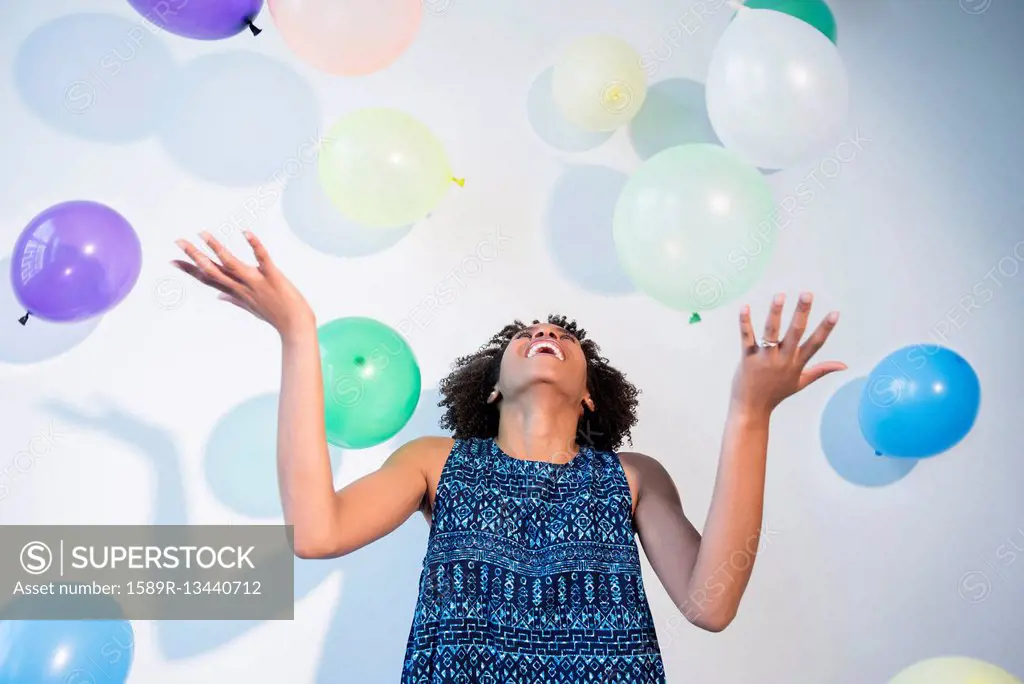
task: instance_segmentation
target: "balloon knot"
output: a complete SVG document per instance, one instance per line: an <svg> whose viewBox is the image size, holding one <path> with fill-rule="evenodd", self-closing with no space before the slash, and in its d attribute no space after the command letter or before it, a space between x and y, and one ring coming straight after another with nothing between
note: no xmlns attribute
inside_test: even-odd
<svg viewBox="0 0 1024 684"><path fill-rule="evenodd" d="M689 323L692 324L698 323L702 320L699 314L695 312L694 311L689 319Z"/></svg>
<svg viewBox="0 0 1024 684"><path fill-rule="evenodd" d="M251 20L247 20L246 23L253 35L253 36L257 36L263 31L255 26Z"/></svg>
<svg viewBox="0 0 1024 684"><path fill-rule="evenodd" d="M26 312L24 316L18 319L19 323L24 326L25 325L26 325L28 320L30 316L30 312Z"/></svg>
<svg viewBox="0 0 1024 684"><path fill-rule="evenodd" d="M877 450L874 452L876 456L880 456L884 455L879 451Z"/></svg>
<svg viewBox="0 0 1024 684"><path fill-rule="evenodd" d="M453 177L451 180L455 183L460 187L464 187L465 183L465 179L463 178L457 178Z"/></svg>

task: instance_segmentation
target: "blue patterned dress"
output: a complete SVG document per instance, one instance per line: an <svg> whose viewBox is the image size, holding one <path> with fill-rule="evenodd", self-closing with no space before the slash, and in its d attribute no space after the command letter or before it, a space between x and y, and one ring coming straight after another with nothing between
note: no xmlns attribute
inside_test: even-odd
<svg viewBox="0 0 1024 684"><path fill-rule="evenodd" d="M492 439L457 440L443 469L437 489L431 527L401 680L402 684L664 684L665 676L653 620L644 589L632 524L630 488L617 455L583 447L567 465L523 460L506 455Z"/></svg>

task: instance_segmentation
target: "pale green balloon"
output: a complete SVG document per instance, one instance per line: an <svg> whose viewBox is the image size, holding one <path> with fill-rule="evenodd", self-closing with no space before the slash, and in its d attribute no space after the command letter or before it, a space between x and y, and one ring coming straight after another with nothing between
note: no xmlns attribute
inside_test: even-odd
<svg viewBox="0 0 1024 684"><path fill-rule="evenodd" d="M328 132L320 153L319 172L321 184L332 202L344 216L361 225L378 228L390 228L408 225L422 218L435 208L454 180L461 185L461 180L454 179L444 147L424 124L406 113L391 109L372 108L355 111L338 121Z"/></svg>
<svg viewBox="0 0 1024 684"><path fill-rule="evenodd" d="M778 229L771 190L761 173L724 148L707 143L672 147L650 158L628 181L619 198L614 214L614 239L620 262L639 290L673 309L696 312L714 309L742 295L761 277L774 250Z"/></svg>

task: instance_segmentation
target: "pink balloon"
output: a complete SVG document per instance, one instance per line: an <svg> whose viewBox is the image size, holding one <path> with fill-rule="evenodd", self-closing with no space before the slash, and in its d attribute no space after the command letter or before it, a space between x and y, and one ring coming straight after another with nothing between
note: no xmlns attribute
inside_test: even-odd
<svg viewBox="0 0 1024 684"><path fill-rule="evenodd" d="M268 4L273 19L290 49L304 61L321 70L333 74L349 76L365 75L382 69L393 63L411 44L420 26L422 15L422 0L269 0Z"/></svg>

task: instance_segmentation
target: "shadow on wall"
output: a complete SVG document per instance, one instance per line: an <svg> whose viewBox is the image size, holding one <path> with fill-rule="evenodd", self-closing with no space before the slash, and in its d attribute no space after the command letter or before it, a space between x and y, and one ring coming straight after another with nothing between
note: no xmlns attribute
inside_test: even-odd
<svg viewBox="0 0 1024 684"><path fill-rule="evenodd" d="M427 436L450 436L448 432L440 428L439 423L444 410L437 405L442 397L438 389L433 388L422 392L414 414L398 434L390 442L391 450L396 450L402 445L417 438Z"/></svg>
<svg viewBox="0 0 1024 684"><path fill-rule="evenodd" d="M11 258L0 259L0 362L23 364L34 363L56 357L74 348L86 339L100 323L102 317L75 323L53 323L32 317L23 327L18 321L26 312L15 296L10 277Z"/></svg>
<svg viewBox="0 0 1024 684"><path fill-rule="evenodd" d="M194 176L228 186L251 186L270 182L310 157L318 143L319 114L315 95L306 81L288 65L255 52L239 51L204 55L178 68L158 35L142 24L111 15L84 13L61 17L35 30L20 47L14 63L15 82L21 99L36 116L56 129L87 140L110 143L133 143L159 134L170 157Z"/></svg>
<svg viewBox="0 0 1024 684"><path fill-rule="evenodd" d="M44 122L60 131L86 140L109 143L127 143L146 139L157 132L161 118L174 94L171 84L176 68L169 50L154 33L141 24L118 16L94 13L78 13L58 18L34 30L20 46L14 60L14 79L19 96L29 109Z"/></svg>
<svg viewBox="0 0 1024 684"><path fill-rule="evenodd" d="M286 173L281 201L284 218L295 235L313 249L323 253L343 257L362 257L390 248L410 233L412 226L389 229L366 228L350 221L340 214L327 197L320 184L316 156L293 176Z"/></svg>
<svg viewBox="0 0 1024 684"><path fill-rule="evenodd" d="M546 217L548 245L557 265L568 278L586 290L607 295L620 295L634 292L636 288L620 266L613 238L613 222L615 207L619 196L628 179L626 174L608 167L588 165L570 167L557 179L549 198Z"/></svg>
<svg viewBox="0 0 1024 684"><path fill-rule="evenodd" d="M721 145L708 117L704 86L692 80L680 78L661 81L650 86L643 106L629 126L630 139L637 154L645 160L666 149L683 144L706 143Z"/></svg>
<svg viewBox="0 0 1024 684"><path fill-rule="evenodd" d="M205 446L204 469L207 483L216 498L234 511L249 517L266 520L268 524L282 520L283 516L278 485L276 460L278 407L279 397L278 393L269 393L248 399L226 413L215 425ZM332 472L337 473L342 457L342 449L330 446Z"/></svg>
<svg viewBox="0 0 1024 684"><path fill-rule="evenodd" d="M858 378L842 386L831 398L823 411L820 430L822 448L829 463L837 474L849 482L861 486L876 487L891 484L905 477L917 464L918 459L892 458L876 455L874 450L866 441L860 429L858 418L859 403L868 378Z"/></svg>
<svg viewBox="0 0 1024 684"><path fill-rule="evenodd" d="M527 113L530 124L536 134L547 144L559 150L570 152L580 152L592 149L602 144L612 136L613 132L592 132L581 129L568 122L555 105L552 93L552 82L553 68L548 68L537 77L529 91L527 101Z"/></svg>
<svg viewBox="0 0 1024 684"><path fill-rule="evenodd" d="M311 159L318 144L319 113L315 96L309 85L299 74L283 63L254 52L239 51L206 55L193 60L178 70L174 81L165 85L175 94L162 130L162 142L169 155L187 171L202 179L230 186L247 186L270 183Z"/></svg>
<svg viewBox="0 0 1024 684"><path fill-rule="evenodd" d="M325 637L317 682L324 684L337 681L380 682L398 680L418 591L418 582L429 528L417 513L391 534L345 557L331 560L295 560L295 600L303 599L333 573L340 572L345 577L343 590ZM247 400L228 413L215 427L206 448L206 472L215 495L232 508L264 513L270 510L266 489L272 486L276 494L276 479L256 471L261 469L273 471L273 447L276 434L276 395L266 395ZM42 407L60 420L119 439L152 461L157 477L156 503L153 514L154 525L202 523L189 519L184 492L180 451L170 430L148 423L117 407L107 406L97 412L86 412L63 402L51 401ZM210 652L257 627L262 621L224 621L165 621L156 623L157 639L164 656L171 659L190 658ZM443 434L437 424L441 414L438 390L425 391L411 420L390 443L393 448L419 436ZM243 482L241 489L218 480L234 467ZM263 493L250 495L240 490L249 485ZM337 455L332 451L332 459L337 467ZM347 452L349 458L359 452Z"/></svg>

